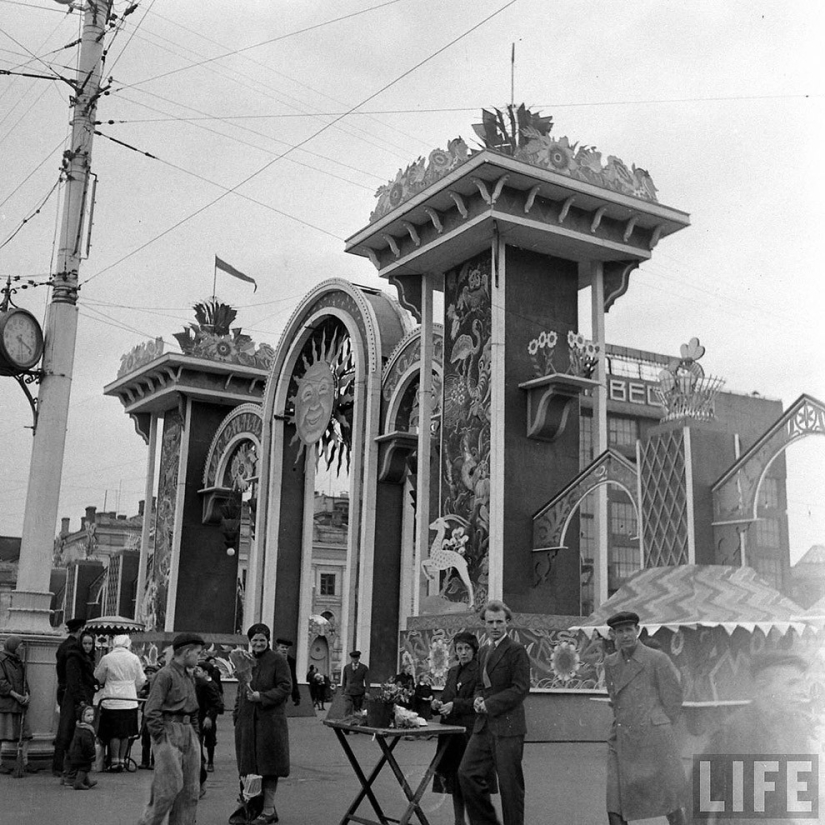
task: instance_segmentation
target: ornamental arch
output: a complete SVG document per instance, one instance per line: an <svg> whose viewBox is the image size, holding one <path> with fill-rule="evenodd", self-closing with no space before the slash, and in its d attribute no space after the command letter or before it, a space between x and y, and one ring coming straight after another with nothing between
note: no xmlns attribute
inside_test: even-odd
<svg viewBox="0 0 825 825"><path fill-rule="evenodd" d="M262 403L262 429L257 511L255 529L258 540L251 556L245 603L246 616L269 623L277 634L304 640L312 605L311 560L316 466L320 460L348 470L349 520L340 635L344 645L358 646L368 661L372 642L370 629L384 620L373 613L385 609L373 597L385 558L376 558L376 496L378 453L382 406L381 385L382 366L408 330L408 318L395 301L380 290L357 286L343 279L329 279L306 295L287 323L275 353ZM307 668L308 652L303 644L296 652L299 673Z"/></svg>
<svg viewBox="0 0 825 825"><path fill-rule="evenodd" d="M718 555L722 556L718 563L737 563L744 565L748 563L746 543L750 525L758 520L759 494L771 465L792 444L808 436L825 434L825 403L803 393L780 417L730 468L712 487L714 538Z"/></svg>

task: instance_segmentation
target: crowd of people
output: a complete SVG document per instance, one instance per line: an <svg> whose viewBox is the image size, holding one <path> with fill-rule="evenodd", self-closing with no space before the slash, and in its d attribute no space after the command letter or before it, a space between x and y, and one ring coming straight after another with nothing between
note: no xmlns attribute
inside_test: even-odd
<svg viewBox="0 0 825 825"><path fill-rule="evenodd" d="M56 656L58 722L53 769L64 785L79 790L94 788L93 768L119 772L127 769L131 743L141 737L141 768L153 770L151 796L138 825L191 823L214 763L218 717L225 710L220 672L199 634L181 633L173 639L169 664L143 668L126 635L112 637L108 652L96 662L96 640L80 620L71 620ZM438 749L444 751L433 776L432 791L451 796L455 825L501 825L491 796L498 794L504 825L524 825L525 784L522 766L527 726L524 705L530 686L530 664L526 648L508 634L512 613L502 601L488 601L481 614L489 644L482 647L476 634L462 631L453 638L455 660L437 697L426 673L416 676L410 660L392 680L403 690L402 704L427 719L437 715L442 723L465 730L439 734ZM688 788L674 726L682 710L683 690L678 672L667 654L642 641L638 614L621 611L607 620L615 651L605 657L605 682L614 719L608 739L606 815L609 825L625 825L629 821L665 815L670 825L686 825ZM269 825L279 821L275 805L279 779L290 775L290 754L286 704L301 702L289 640L279 638L272 648L270 627L258 622L248 629L247 670L238 672L239 682L232 715L239 787L238 806L229 818L230 825ZM805 752L813 727L803 714L805 661L794 653L773 651L751 657L755 699L714 732L709 754ZM27 762L31 731L26 712L30 696L23 639L14 635L7 637L0 652L0 741L18 742L22 773L35 771ZM370 686L369 669L355 649L341 675L344 719L361 711ZM324 709L332 691L328 677L312 665L306 675L314 709Z"/></svg>

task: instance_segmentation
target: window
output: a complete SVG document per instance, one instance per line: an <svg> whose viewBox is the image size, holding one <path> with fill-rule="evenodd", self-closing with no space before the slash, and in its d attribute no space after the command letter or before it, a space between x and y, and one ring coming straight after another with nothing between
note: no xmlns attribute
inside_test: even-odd
<svg viewBox="0 0 825 825"><path fill-rule="evenodd" d="M636 442L638 438L638 427L636 419L608 416L608 442L611 446L635 448Z"/></svg>
<svg viewBox="0 0 825 825"><path fill-rule="evenodd" d="M638 547L630 546L615 546L610 548L609 554L608 577L608 594L612 595L624 582L628 578L640 568Z"/></svg>
<svg viewBox="0 0 825 825"><path fill-rule="evenodd" d="M334 596L336 593L336 575L333 573L320 573L320 595L325 596Z"/></svg>
<svg viewBox="0 0 825 825"><path fill-rule="evenodd" d="M770 509L777 509L779 506L779 488L778 479L769 477L763 479L759 492L759 506Z"/></svg>
<svg viewBox="0 0 825 825"><path fill-rule="evenodd" d="M579 465L582 470L591 463L594 457L593 452L592 425L593 420L591 416L582 415L580 419L579 440Z"/></svg>
<svg viewBox="0 0 825 825"><path fill-rule="evenodd" d="M609 505L610 509L610 531L612 541L621 544L635 543L637 537L637 523L635 509L632 503L628 502L611 501Z"/></svg>
<svg viewBox="0 0 825 825"><path fill-rule="evenodd" d="M767 549L775 549L780 547L780 537L779 520L775 518L763 518L756 522L756 542L759 547Z"/></svg>

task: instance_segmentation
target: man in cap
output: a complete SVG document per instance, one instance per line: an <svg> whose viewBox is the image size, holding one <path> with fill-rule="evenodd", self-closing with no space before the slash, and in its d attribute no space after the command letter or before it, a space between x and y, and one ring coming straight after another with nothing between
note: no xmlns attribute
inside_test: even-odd
<svg viewBox="0 0 825 825"><path fill-rule="evenodd" d="M616 650L605 659L605 679L614 717L608 742L607 811L610 825L625 825L628 820L645 819L665 815L670 825L684 825L687 821L682 807L686 797L686 779L673 727L681 711L683 697L678 670L666 654L639 642L640 627L638 613L627 611L614 614L607 621Z"/></svg>
<svg viewBox="0 0 825 825"><path fill-rule="evenodd" d="M368 667L360 662L361 652L353 649L350 653L350 664L343 669L342 680L342 686L345 705L344 710L346 716L362 709L369 675Z"/></svg>
<svg viewBox="0 0 825 825"><path fill-rule="evenodd" d="M168 814L168 825L190 825L194 822L200 788L199 776L201 756L198 725L199 708L193 672L205 643L199 635L192 633L180 633L173 639L173 659L156 674L144 710L144 719L152 740L155 765L150 800L137 825L160 825Z"/></svg>
<svg viewBox="0 0 825 825"><path fill-rule="evenodd" d="M73 651L82 653L80 639L87 620L80 618L72 618L65 622L68 635L60 644L55 652L57 680L57 707L61 708L66 688L66 670L68 658ZM64 776L68 769L68 764L64 765L65 755L71 736L70 732L67 742L65 735L61 735L59 731L54 743L54 751L52 767L52 771L55 776ZM75 708L71 708L71 715L74 720Z"/></svg>
<svg viewBox="0 0 825 825"><path fill-rule="evenodd" d="M300 692L297 680L296 661L294 657L290 655L289 651L293 645L293 641L283 638L276 638L276 650L286 658L289 666L292 682L292 687L291 696L294 706L300 705Z"/></svg>

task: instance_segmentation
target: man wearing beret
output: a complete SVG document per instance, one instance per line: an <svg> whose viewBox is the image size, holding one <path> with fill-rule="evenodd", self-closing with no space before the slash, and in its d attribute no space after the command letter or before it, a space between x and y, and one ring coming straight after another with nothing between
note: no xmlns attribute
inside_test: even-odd
<svg viewBox="0 0 825 825"><path fill-rule="evenodd" d="M85 626L86 620L81 618L73 618L66 621L67 638L61 642L55 653L57 680L57 705L63 715L62 707L66 685L66 676L67 662L73 651L82 655L80 637ZM71 738L75 718L76 708L70 708L71 725L60 725L55 742L52 768L54 776L64 776L68 769L68 764L64 765L65 757ZM68 727L68 737L64 729Z"/></svg>
<svg viewBox="0 0 825 825"><path fill-rule="evenodd" d="M355 711L360 711L363 706L369 672L368 667L360 662L361 651L353 650L350 654L350 664L343 669L342 680L343 693L345 704L344 710L345 716L349 716Z"/></svg>
<svg viewBox="0 0 825 825"><path fill-rule="evenodd" d="M199 709L193 672L205 643L201 637L193 633L182 633L173 638L173 659L156 674L144 710L144 719L151 738L155 764L150 800L137 825L161 825L168 813L168 825L190 825L194 823L200 788L199 778L201 755L198 731L198 719Z"/></svg>
<svg viewBox="0 0 825 825"><path fill-rule="evenodd" d="M687 821L682 807L686 798L686 779L673 726L681 712L683 697L678 671L666 653L639 643L639 615L630 611L614 614L607 621L616 650L605 659L605 679L614 717L608 742L607 811L610 825L625 825L628 820L645 819L665 815L670 825L683 825Z"/></svg>

